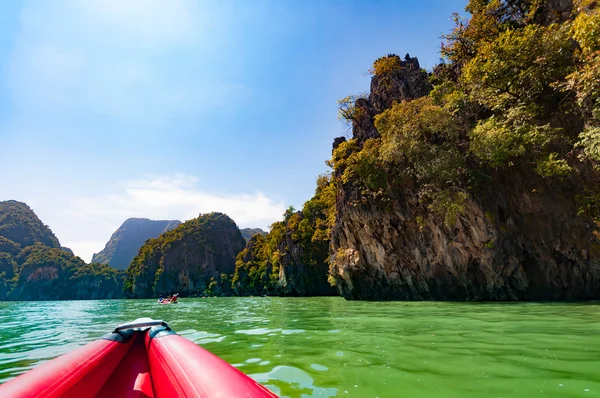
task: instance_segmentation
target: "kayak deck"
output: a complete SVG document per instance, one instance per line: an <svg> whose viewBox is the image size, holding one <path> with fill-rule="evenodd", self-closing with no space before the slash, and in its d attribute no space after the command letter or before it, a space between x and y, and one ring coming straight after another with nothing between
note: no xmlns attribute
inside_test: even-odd
<svg viewBox="0 0 600 398"><path fill-rule="evenodd" d="M143 336L136 336L136 338L127 354L115 370L96 397L103 398L113 398L116 396L139 397L154 397L153 387L149 364L145 350Z"/></svg>
<svg viewBox="0 0 600 398"><path fill-rule="evenodd" d="M141 398L184 397L241 397L252 398L277 397L272 392L218 357L172 331L166 322L143 318L131 324L120 325L112 332L73 351L45 363L0 386L0 397L45 397L49 398L68 397L99 397L104 398L137 397Z"/></svg>

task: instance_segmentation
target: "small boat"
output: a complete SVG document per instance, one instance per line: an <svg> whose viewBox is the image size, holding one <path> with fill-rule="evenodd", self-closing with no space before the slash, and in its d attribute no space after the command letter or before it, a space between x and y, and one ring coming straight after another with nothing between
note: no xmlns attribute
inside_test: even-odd
<svg viewBox="0 0 600 398"><path fill-rule="evenodd" d="M179 293L175 293L171 298L168 297L163 299L162 297L159 298L157 302L159 304L176 304L178 303Z"/></svg>
<svg viewBox="0 0 600 398"><path fill-rule="evenodd" d="M204 398L223 397L242 397L249 398L278 397L272 392L220 358L174 332L165 321L141 318L129 323L120 325L111 332L71 352L49 361L5 383L0 386L0 397L97 397L104 398L137 397L143 398L156 397L200 397Z"/></svg>

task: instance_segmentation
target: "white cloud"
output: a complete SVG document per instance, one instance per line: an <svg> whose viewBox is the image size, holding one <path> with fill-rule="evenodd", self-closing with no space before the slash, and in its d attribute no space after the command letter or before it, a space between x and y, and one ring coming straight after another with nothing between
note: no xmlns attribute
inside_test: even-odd
<svg viewBox="0 0 600 398"><path fill-rule="evenodd" d="M198 186L199 180L196 176L181 174L154 176L145 179L120 183L118 192L96 197L77 197L66 203L64 209L56 213L56 220L52 220L51 226L63 245L71 248L74 252L85 260L90 261L93 253L101 251L111 235L127 218L134 217L157 219L177 219L183 221L194 218L200 214L215 211L225 213L241 227L259 227L265 229L273 222L281 219L286 207L281 201L276 201L259 192L248 194L227 195L209 192Z"/></svg>

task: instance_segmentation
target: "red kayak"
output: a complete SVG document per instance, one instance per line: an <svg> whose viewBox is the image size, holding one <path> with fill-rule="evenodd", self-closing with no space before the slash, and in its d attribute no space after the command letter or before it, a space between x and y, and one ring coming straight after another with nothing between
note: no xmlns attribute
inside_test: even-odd
<svg viewBox="0 0 600 398"><path fill-rule="evenodd" d="M218 357L172 331L165 321L142 318L131 323L118 326L114 331L80 348L45 363L0 386L0 397L100 397L104 398L131 397L201 397L205 398L222 397L239 397L252 398L277 397L272 392Z"/></svg>

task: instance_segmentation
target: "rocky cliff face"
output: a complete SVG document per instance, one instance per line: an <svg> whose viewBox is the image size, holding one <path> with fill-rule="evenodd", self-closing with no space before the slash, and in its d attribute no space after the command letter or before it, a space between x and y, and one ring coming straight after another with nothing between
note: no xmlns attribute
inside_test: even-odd
<svg viewBox="0 0 600 398"><path fill-rule="evenodd" d="M336 219L331 236L331 274L335 278L339 292L347 299L383 300L388 299L419 300L575 300L600 298L600 222L580 211L582 194L600 185L600 173L587 163L579 161L579 150L573 150L566 159L573 171L566 177L543 178L530 169L522 168L485 169L487 183L473 185L458 217L447 224L429 207L417 191L417 179L396 179L390 173L378 196L364 194L364 189L350 181L342 181L341 171L337 170ZM353 137L361 148L369 141L380 136L374 124L374 116L389 108L392 100L409 101L428 95L432 88L425 80L416 60L406 57L407 64L388 75L373 77L370 98L357 101L356 106L364 109L364 117L353 122ZM346 140L335 140L335 149ZM465 138L461 151L470 143Z"/></svg>
<svg viewBox="0 0 600 398"><path fill-rule="evenodd" d="M247 244L244 250L238 255L236 263L236 270L233 282L234 293L241 295L255 295L264 294L286 296L325 296L335 294L335 289L327 282L328 265L326 260L328 241L306 242L293 227L302 223L305 218L302 212L296 212L283 222L275 223L270 234L263 236L253 236Z"/></svg>
<svg viewBox="0 0 600 398"><path fill-rule="evenodd" d="M40 245L25 248L19 256L23 261L19 266L17 277L9 297L13 300L51 300L74 299L106 299L122 297L123 274L105 265L97 264L86 264L79 258L59 249Z"/></svg>
<svg viewBox="0 0 600 398"><path fill-rule="evenodd" d="M161 234L169 231L179 226L182 222L175 220L160 220L156 221L143 218L130 218L125 221L113 234L103 250L93 256L92 262L107 264L116 269L121 270L125 270L134 258L146 240L157 237Z"/></svg>
<svg viewBox="0 0 600 398"><path fill-rule="evenodd" d="M351 190L342 189L339 196L338 221L333 233L332 248L333 268L341 294L348 299L459 300L556 300L597 299L600 294L600 245L598 241L598 224L577 216L577 208L574 198L564 194L569 191L555 192L556 186L548 186L532 176L524 177L501 179L490 189L481 193L481 202L470 201L466 204L464 213L451 228L444 226L440 219L418 205L418 200L409 192L398 193L391 208L383 208L377 205L348 206L346 200L354 194Z"/></svg>
<svg viewBox="0 0 600 398"><path fill-rule="evenodd" d="M229 281L234 272L236 255L244 248L245 241L235 223L226 215L219 213L209 213L184 223L174 229L146 242L127 270L126 293L132 297L152 297L178 292L183 296L202 294L207 290L214 293L221 292L222 287L229 288Z"/></svg>
<svg viewBox="0 0 600 398"><path fill-rule="evenodd" d="M32 210L24 203L9 201L0 203L0 239L0 300L41 300L122 298L123 274L107 266L98 264L86 264L69 250L61 247L59 242L50 229L42 223Z"/></svg>
<svg viewBox="0 0 600 398"><path fill-rule="evenodd" d="M278 294L285 296L321 296L332 295L336 292L327 281L328 265L325 257L313 261L309 260L304 247L294 236L293 232L288 229L285 234L284 240L277 245L277 251L281 254L279 258L279 267L278 280L276 285ZM326 242L322 242L323 250L318 250L317 245L312 246L312 257L319 254L319 252L326 253ZM298 212L298 215L302 221L302 213Z"/></svg>

